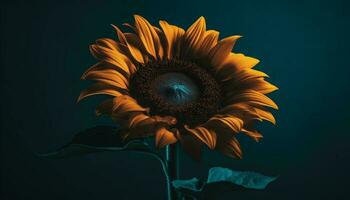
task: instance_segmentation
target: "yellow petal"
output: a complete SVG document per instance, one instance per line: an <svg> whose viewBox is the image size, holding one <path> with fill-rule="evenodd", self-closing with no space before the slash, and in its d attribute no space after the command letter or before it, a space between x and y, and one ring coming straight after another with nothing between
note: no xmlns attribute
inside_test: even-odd
<svg viewBox="0 0 350 200"><path fill-rule="evenodd" d="M199 126L193 129L190 128L186 125L184 126L187 131L195 137L207 145L210 149L214 149L216 145L216 133L203 127L201 127Z"/></svg>
<svg viewBox="0 0 350 200"><path fill-rule="evenodd" d="M113 101L108 100L104 101L97 109L96 112L97 114L101 113L102 114L108 114L112 115L112 117L116 119L117 118L125 117L125 114L127 114L131 112L144 112L148 110L144 108L137 104L137 103L134 99L127 95L121 95L111 100Z"/></svg>
<svg viewBox="0 0 350 200"><path fill-rule="evenodd" d="M112 26L115 30L118 36L119 41L124 45L125 45L128 50L127 52L136 60L136 62L143 64L145 63L143 52L144 49L139 37L136 34L132 33L124 33L116 26L112 25ZM133 26L132 28L136 33L136 28L135 30Z"/></svg>
<svg viewBox="0 0 350 200"><path fill-rule="evenodd" d="M136 128L151 124L156 124L160 126L158 127L167 127L171 125L175 125L176 123L176 119L170 116L155 116L149 117L151 116L146 115L142 112L138 112L136 113L132 113L133 118L130 118L128 122L127 127L132 128Z"/></svg>
<svg viewBox="0 0 350 200"><path fill-rule="evenodd" d="M200 48L202 42L206 31L206 25L205 18L203 17L201 17L189 27L186 31L184 37L184 47L187 49L182 53L184 53L183 57L191 57L197 53Z"/></svg>
<svg viewBox="0 0 350 200"><path fill-rule="evenodd" d="M242 83L242 88L249 88L259 92L263 94L267 94L275 91L278 90L278 87L268 82L262 78L258 78L260 79L255 79L247 80L243 85Z"/></svg>
<svg viewBox="0 0 350 200"><path fill-rule="evenodd" d="M168 24L166 21L160 21L159 23L164 33L167 44L165 53L166 53L168 59L170 59L177 56L177 54L179 51L180 45L180 41L182 38L185 32L183 29L173 25Z"/></svg>
<svg viewBox="0 0 350 200"><path fill-rule="evenodd" d="M207 56L212 48L217 44L219 36L219 32L214 30L209 30L205 32L203 41L201 43L200 47L198 51L199 56Z"/></svg>
<svg viewBox="0 0 350 200"><path fill-rule="evenodd" d="M261 119L268 121L274 124L276 124L276 120L275 119L271 112L267 111L263 109L258 108L254 108Z"/></svg>
<svg viewBox="0 0 350 200"><path fill-rule="evenodd" d="M123 27L124 26L128 28L129 28L135 32L137 32L136 28L128 23L123 23Z"/></svg>
<svg viewBox="0 0 350 200"><path fill-rule="evenodd" d="M125 127L131 128L135 127L143 123L148 123L152 122L153 124L154 120L152 120L149 116L144 114L145 113L140 112L136 112L131 115L129 121L128 119L127 126Z"/></svg>
<svg viewBox="0 0 350 200"><path fill-rule="evenodd" d="M128 67L127 63L131 63L126 61L129 60L126 56L119 52L115 50L109 49L102 46L96 45L91 45L90 48L90 50L93 56L98 59L102 61L104 61L119 67L128 74L130 74L129 65Z"/></svg>
<svg viewBox="0 0 350 200"><path fill-rule="evenodd" d="M244 70L239 70L233 73L229 74L227 74L227 77L220 77L223 78L219 80L225 81L229 79L233 84L238 84L241 82L245 82L243 81L254 79L268 77L268 75L263 72L257 70L251 69L242 69Z"/></svg>
<svg viewBox="0 0 350 200"><path fill-rule="evenodd" d="M142 44L140 40L137 36L136 34L132 33L124 33L124 35L127 41L127 46L129 50L130 53L137 62L142 64L146 63L145 59L146 55L143 52L143 48Z"/></svg>
<svg viewBox="0 0 350 200"><path fill-rule="evenodd" d="M129 138L145 137L155 135L158 130L162 128L166 128L173 124L174 120L170 116L166 117L154 116L150 117L144 114L145 113L136 112L132 112L127 115L129 116L125 123L123 123L125 127L129 127L129 134L126 136ZM118 121L123 120L123 118L114 119Z"/></svg>
<svg viewBox="0 0 350 200"><path fill-rule="evenodd" d="M218 42L216 46L211 49L209 53L210 61L211 65L215 67L221 66L224 62L225 60L230 54L234 45L236 42L241 36L232 36L225 38Z"/></svg>
<svg viewBox="0 0 350 200"><path fill-rule="evenodd" d="M231 74L235 74L239 71L246 69L250 69L252 68L259 63L258 59L246 56L243 54L239 54L233 53L231 52L225 59L222 65L217 65L216 70L216 76L217 76L219 80L224 80L229 78L233 75Z"/></svg>
<svg viewBox="0 0 350 200"><path fill-rule="evenodd" d="M248 90L241 91L235 94L232 94L231 97L229 97L226 103L227 104L242 103L246 103L253 106L265 106L270 107L276 109L278 109L278 106L269 98L265 95L259 92L250 89Z"/></svg>
<svg viewBox="0 0 350 200"><path fill-rule="evenodd" d="M210 126L214 130L219 127L226 127L230 129L231 129L232 132L237 133L240 131L243 126L243 120L237 117L231 116L215 116L211 118L205 123L206 126ZM216 132L218 132L217 130Z"/></svg>
<svg viewBox="0 0 350 200"><path fill-rule="evenodd" d="M152 117L156 122L160 123L164 123L168 125L175 125L177 123L177 119L175 117L169 116L152 116Z"/></svg>
<svg viewBox="0 0 350 200"><path fill-rule="evenodd" d="M137 33L145 48L150 54L154 58L158 58L158 59L163 57L163 49L158 35L151 24L145 19L138 15L134 15L135 21L135 25Z"/></svg>
<svg viewBox="0 0 350 200"><path fill-rule="evenodd" d="M87 97L95 95L107 95L116 96L114 97L122 96L125 91L120 88L107 84L103 83L95 83L88 88L82 91L79 96L77 102L78 100L78 102Z"/></svg>
<svg viewBox="0 0 350 200"><path fill-rule="evenodd" d="M227 81L227 83L223 84L223 91L229 96L233 94L239 93L239 91L246 90L254 90L258 92L263 94L267 94L275 91L279 89L274 85L268 82L262 78L253 78L251 79L247 79L243 81L235 83L234 82L236 81L232 80Z"/></svg>
<svg viewBox="0 0 350 200"><path fill-rule="evenodd" d="M138 131L143 132L141 131L146 131L146 132L152 128L152 129L153 130L149 132L154 132L151 134L154 134L156 129L153 129L154 128L156 128L156 124L155 120L148 116L144 114L142 115L138 115L134 116L128 120L128 127L132 130Z"/></svg>
<svg viewBox="0 0 350 200"><path fill-rule="evenodd" d="M127 41L125 36L121 30L116 26L112 24L110 25L113 27L117 34L119 40L122 44L127 45Z"/></svg>
<svg viewBox="0 0 350 200"><path fill-rule="evenodd" d="M121 117L123 117L126 113L133 112L146 112L147 110L148 109L144 108L137 103L136 100L131 97L127 95L122 95L124 96L120 96L114 99L114 101L112 117L116 118Z"/></svg>
<svg viewBox="0 0 350 200"><path fill-rule="evenodd" d="M232 138L226 141L227 142L219 147L218 147L221 152L226 155L230 157L237 158L242 158L242 153L240 145L238 141L235 137Z"/></svg>
<svg viewBox="0 0 350 200"><path fill-rule="evenodd" d="M113 69L103 69L99 70L91 70L83 75L82 78L84 80L94 80L117 87L127 90L129 84L127 79L120 73Z"/></svg>
<svg viewBox="0 0 350 200"><path fill-rule="evenodd" d="M256 70L250 69L242 69L244 70L239 70L239 71L225 77L220 77L225 80L222 84L223 92L228 94L232 94L237 93L242 90L245 90L250 89L265 94L270 93L278 89L278 88L265 80L264 79L265 77L269 77L264 73Z"/></svg>
<svg viewBox="0 0 350 200"><path fill-rule="evenodd" d="M92 73L96 72L94 71L99 71L109 69L115 70L124 76L125 79L130 76L123 70L123 69L119 67L106 62L100 61L91 67L87 69L81 77L81 79L85 79L87 75L87 74Z"/></svg>
<svg viewBox="0 0 350 200"><path fill-rule="evenodd" d="M257 59L252 57L246 56L243 54L238 54L232 53L228 59L227 61L235 66L235 68L239 69L252 68L257 65L260 61Z"/></svg>
<svg viewBox="0 0 350 200"><path fill-rule="evenodd" d="M260 134L260 133L255 130L252 130L242 129L241 133L242 132L253 139L257 142L264 137Z"/></svg>
<svg viewBox="0 0 350 200"><path fill-rule="evenodd" d="M160 60L164 60L163 59L167 58L166 52L167 50L167 42L165 36L165 35L161 29L155 26L153 26L153 27L159 38L160 43L158 44L160 48L159 49L158 57L159 55L158 59Z"/></svg>
<svg viewBox="0 0 350 200"><path fill-rule="evenodd" d="M172 132L163 127L158 130L157 131L155 135L155 139L156 145L157 148L161 148L169 144L172 144L177 142L177 138L175 136Z"/></svg>
<svg viewBox="0 0 350 200"><path fill-rule="evenodd" d="M237 103L233 104L230 104L224 107L218 111L218 115L219 114L226 116L235 116L243 120L243 121L255 119L259 120L260 118L260 117L254 108L254 107L251 106L245 103Z"/></svg>
<svg viewBox="0 0 350 200"><path fill-rule="evenodd" d="M118 50L118 46L117 42L109 38L101 38L96 40L96 44L103 47L114 50Z"/></svg>

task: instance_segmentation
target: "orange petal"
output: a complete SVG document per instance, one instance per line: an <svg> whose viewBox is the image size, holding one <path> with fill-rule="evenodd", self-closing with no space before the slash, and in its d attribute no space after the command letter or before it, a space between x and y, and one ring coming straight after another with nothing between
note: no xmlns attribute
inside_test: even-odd
<svg viewBox="0 0 350 200"><path fill-rule="evenodd" d="M143 51L144 47L143 47L141 42L137 35L133 33L124 33L124 35L127 41L127 46L129 50L130 53L137 62L142 64L146 63L146 57L147 57Z"/></svg>
<svg viewBox="0 0 350 200"><path fill-rule="evenodd" d="M271 112L267 111L263 109L258 108L254 108L261 119L268 121L274 124L276 124L276 120L275 119Z"/></svg>
<svg viewBox="0 0 350 200"><path fill-rule="evenodd" d="M108 114L115 118L125 117L125 114L132 112L144 112L148 110L144 108L137 104L136 101L127 95L123 95L115 98L106 100L100 104L98 108L96 110L97 115L102 114Z"/></svg>
<svg viewBox="0 0 350 200"><path fill-rule="evenodd" d="M226 104L241 103L246 103L253 106L264 106L271 107L275 109L278 109L278 106L269 98L265 95L259 92L252 90L248 89L250 90L246 90L236 93L238 94L232 94L231 96L226 103Z"/></svg>
<svg viewBox="0 0 350 200"><path fill-rule="evenodd" d="M267 94L275 91L278 90L278 87L268 82L262 78L258 78L260 79L254 79L248 80L243 83L242 84L241 88L243 89L247 88L252 89L263 94Z"/></svg>
<svg viewBox="0 0 350 200"><path fill-rule="evenodd" d="M206 57L209 53L212 48L217 44L219 36L219 32L214 30L209 30L205 32L203 41L201 43L198 53L200 56L204 56Z"/></svg>
<svg viewBox="0 0 350 200"><path fill-rule="evenodd" d="M211 61L210 62L212 66L217 67L222 65L227 57L229 56L231 52L233 47L236 42L241 36L231 36L226 38L225 38L218 42L217 45L210 50L209 55Z"/></svg>
<svg viewBox="0 0 350 200"><path fill-rule="evenodd" d="M187 131L195 137L207 145L210 149L214 149L216 145L216 133L203 127L200 127L200 126L193 129L190 128L186 125L184 126Z"/></svg>
<svg viewBox="0 0 350 200"><path fill-rule="evenodd" d="M223 64L221 66L217 65L216 71L216 75L220 80L224 80L229 78L234 74L241 70L246 69L250 69L252 68L259 63L258 59L246 56L243 54L239 54L233 53L231 52L225 59Z"/></svg>
<svg viewBox="0 0 350 200"><path fill-rule="evenodd" d="M224 76L219 77L219 79L223 81L223 88L229 91L233 92L233 90L238 89L240 90L245 89L252 89L260 92L265 94L277 90L278 88L264 80L265 77L268 77L268 75L260 71L251 69L243 69L230 73L232 74L227 74Z"/></svg>
<svg viewBox="0 0 350 200"><path fill-rule="evenodd" d="M129 28L135 32L137 32L136 28L128 23L123 23L123 27L124 26L128 28Z"/></svg>
<svg viewBox="0 0 350 200"><path fill-rule="evenodd" d="M245 82L243 81L254 79L268 77L268 75L263 72L257 70L251 69L242 69L244 70L239 70L230 74L227 74L227 77L220 79L220 80L225 81L228 79L234 83L234 84L238 84L241 82Z"/></svg>
<svg viewBox="0 0 350 200"><path fill-rule="evenodd" d="M257 142L264 137L260 134L260 133L255 130L242 129L241 132L242 132L253 139Z"/></svg>
<svg viewBox="0 0 350 200"><path fill-rule="evenodd" d="M154 120L153 120L147 115L146 115L142 112L135 112L134 114L133 112L130 118L127 123L127 127L130 128L136 127L137 126L143 123L148 123L152 122L153 124Z"/></svg>
<svg viewBox="0 0 350 200"><path fill-rule="evenodd" d="M148 110L137 104L136 100L131 97L127 95L122 95L124 96L120 96L114 99L113 104L114 104L113 107L112 117L114 118L118 118L123 117L126 113L133 112L145 112Z"/></svg>
<svg viewBox="0 0 350 200"><path fill-rule="evenodd" d="M174 133L171 132L166 129L166 128L163 127L158 130L157 131L155 135L155 139L156 145L157 148L161 148L169 144L172 144L177 142L177 138L175 137Z"/></svg>
<svg viewBox="0 0 350 200"><path fill-rule="evenodd" d="M82 79L87 80L94 80L120 88L127 90L129 84L127 79L120 73L113 69L102 69L100 70L91 70L83 75L82 78Z"/></svg>
<svg viewBox="0 0 350 200"><path fill-rule="evenodd" d="M160 42L159 46L161 47L160 50L161 52L157 55L159 55L159 59L162 60L166 58L167 58L167 42L165 36L165 35L161 29L155 26L153 26L153 27L159 38Z"/></svg>
<svg viewBox="0 0 350 200"><path fill-rule="evenodd" d="M81 92L79 97L78 98L78 102L87 97L95 95L99 95L104 94L102 95L107 95L116 96L114 97L122 96L124 91L120 88L107 84L103 83L95 83L88 88L84 90Z"/></svg>
<svg viewBox="0 0 350 200"><path fill-rule="evenodd" d="M96 40L96 44L103 47L114 50L118 50L118 46L117 42L109 38L101 38Z"/></svg>
<svg viewBox="0 0 350 200"><path fill-rule="evenodd" d="M124 126L129 127L129 133L127 137L131 138L144 137L151 136L155 134L159 129L163 128L168 127L175 121L169 117L164 117L154 116L150 117L142 113L138 112L133 112L129 114L129 117L124 124ZM120 117L119 120L121 120Z"/></svg>
<svg viewBox="0 0 350 200"><path fill-rule="evenodd" d="M235 158L242 158L242 153L240 145L238 141L235 137L232 138L226 141L227 142L223 144L219 147L218 148L222 153L230 157Z"/></svg>
<svg viewBox="0 0 350 200"><path fill-rule="evenodd" d="M207 126L213 127L211 128L214 130L216 130L216 128L222 127L226 127L230 129L235 133L241 132L240 131L243 126L243 120L237 117L231 116L215 116L211 118L204 124ZM215 131L217 132L219 131Z"/></svg>
<svg viewBox="0 0 350 200"><path fill-rule="evenodd" d="M238 83L233 83L234 81L232 80L231 82L231 80L224 84L223 85L223 93L227 94L225 95L228 96L232 96L241 92L239 91L252 90L264 94L268 94L277 90L279 89L274 85L268 82L262 78L258 78L256 79L251 79Z"/></svg>
<svg viewBox="0 0 350 200"><path fill-rule="evenodd" d="M200 48L206 31L206 25L205 18L202 16L193 23L186 31L184 37L184 46L186 47L186 51L183 52L185 57L190 57L196 54Z"/></svg>
<svg viewBox="0 0 350 200"><path fill-rule="evenodd" d="M185 32L183 29L173 25L168 24L166 21L159 21L159 23L164 33L167 44L165 53L166 53L168 59L170 59L176 56L176 54L179 50L179 44L181 39Z"/></svg>
<svg viewBox="0 0 350 200"><path fill-rule="evenodd" d="M239 69L252 68L257 65L260 61L257 59L252 57L246 56L243 54L238 54L232 53L228 59L228 63L230 63L234 64L235 68Z"/></svg>
<svg viewBox="0 0 350 200"><path fill-rule="evenodd" d="M145 63L141 50L141 42L135 33L124 33L116 26L112 25L116 32L119 40L123 45L125 45L128 50L127 52L136 60L136 62L143 64Z"/></svg>
<svg viewBox="0 0 350 200"><path fill-rule="evenodd" d="M126 45L128 44L125 36L121 30L116 26L112 24L110 25L113 27L117 34L119 40L122 44Z"/></svg>
<svg viewBox="0 0 350 200"><path fill-rule="evenodd" d="M127 63L130 63L129 59L126 56L119 52L115 50L109 49L105 47L97 45L91 45L90 48L90 50L94 57L98 59L109 63L119 67L128 74L130 74L129 67Z"/></svg>
<svg viewBox="0 0 350 200"><path fill-rule="evenodd" d="M102 62L99 62L87 69L82 76L81 79L85 79L86 75L95 71L98 71L107 69L111 69L115 70L120 73L126 78L130 76L124 71L124 70L119 67L106 62L100 61Z"/></svg>
<svg viewBox="0 0 350 200"><path fill-rule="evenodd" d="M227 80L222 83L223 87L223 92L228 94L232 94L237 93L242 90L244 90L251 89L264 94L270 93L278 89L278 88L265 80L264 79L267 75L261 72L255 70L249 69L247 70L241 70L235 74L231 74L231 76L226 76L230 79L228 80Z"/></svg>
<svg viewBox="0 0 350 200"><path fill-rule="evenodd" d="M155 121L160 123L164 123L168 125L175 125L177 123L177 119L175 117L169 116L152 116L152 117Z"/></svg>
<svg viewBox="0 0 350 200"><path fill-rule="evenodd" d="M251 106L245 103L234 103L236 104L231 104L226 106L218 111L218 115L219 114L226 116L234 116L239 118L243 120L243 121L255 119L259 120L260 118L260 117L254 108L254 107Z"/></svg>
<svg viewBox="0 0 350 200"><path fill-rule="evenodd" d="M158 125L161 127L167 127L171 125L175 125L176 123L176 119L170 116L162 116L164 117L157 116L153 116L151 117L141 112L135 112L137 113L132 113L133 118L130 118L127 123L127 127L132 128L138 128L147 125L151 124Z"/></svg>
<svg viewBox="0 0 350 200"><path fill-rule="evenodd" d="M163 49L158 35L151 24L145 19L139 15L135 15L134 14L136 31L145 48L153 57L154 58L162 58L163 56Z"/></svg>

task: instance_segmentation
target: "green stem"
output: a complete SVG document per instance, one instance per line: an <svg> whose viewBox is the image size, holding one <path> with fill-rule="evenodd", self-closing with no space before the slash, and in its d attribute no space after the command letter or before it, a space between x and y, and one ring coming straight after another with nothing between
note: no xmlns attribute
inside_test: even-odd
<svg viewBox="0 0 350 200"><path fill-rule="evenodd" d="M166 153L165 157L167 172L168 176L167 183L167 200L178 200L179 198L179 196L177 192L172 185L172 181L178 179L179 177L179 169L178 164L179 166L178 156L179 152L178 148L179 148L177 144L171 144L166 146Z"/></svg>

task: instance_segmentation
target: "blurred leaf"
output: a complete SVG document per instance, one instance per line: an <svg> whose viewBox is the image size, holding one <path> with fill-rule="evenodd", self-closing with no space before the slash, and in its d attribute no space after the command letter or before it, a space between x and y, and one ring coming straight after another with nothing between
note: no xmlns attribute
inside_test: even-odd
<svg viewBox="0 0 350 200"><path fill-rule="evenodd" d="M179 189L189 189L195 191L199 191L201 190L200 181L196 178L191 178L193 179L183 180L174 180L172 183L174 188Z"/></svg>
<svg viewBox="0 0 350 200"><path fill-rule="evenodd" d="M276 177L271 177L267 176L254 172L237 171L219 167L214 167L209 170L208 179L204 184L196 178L185 180L174 180L172 183L174 188L186 196L198 199L211 199L211 197L230 192L247 191L260 190L265 189L268 184L276 179Z"/></svg>
<svg viewBox="0 0 350 200"><path fill-rule="evenodd" d="M196 178L191 178L193 179L183 180L176 180L172 181L172 184L175 189L179 192L180 192L182 196L186 197L190 197L194 199L195 199L199 198L201 194L202 186L201 182Z"/></svg>
<svg viewBox="0 0 350 200"><path fill-rule="evenodd" d="M265 189L265 188L270 182L274 181L277 177L271 177L260 174L255 172L243 171L237 171L219 167L214 167L209 170L209 173L207 183L220 182L225 181L233 183L247 188L254 189L261 189L259 190Z"/></svg>
<svg viewBox="0 0 350 200"><path fill-rule="evenodd" d="M45 154L40 154L39 156L47 158L56 159L64 158L92 153L108 151L137 151L147 153L153 153L146 143L141 140L124 141L120 133L120 129L116 127L108 126L98 126L85 130L79 133L74 137L70 143L64 146L60 149L56 151Z"/></svg>

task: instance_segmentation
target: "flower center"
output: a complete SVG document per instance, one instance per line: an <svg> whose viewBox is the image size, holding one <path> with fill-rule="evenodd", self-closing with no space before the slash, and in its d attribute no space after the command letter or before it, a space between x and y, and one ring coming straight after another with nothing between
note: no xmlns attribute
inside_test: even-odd
<svg viewBox="0 0 350 200"><path fill-rule="evenodd" d="M196 84L187 76L181 73L174 72L170 72L170 73L163 74L156 78L153 83L154 84L153 88L154 88L156 93L162 98L170 103L176 105L184 105L184 104L192 102L198 99L200 92Z"/></svg>
<svg viewBox="0 0 350 200"><path fill-rule="evenodd" d="M136 99L141 106L150 108L150 114L164 116L170 115L177 119L177 125L180 126L186 125L195 126L205 122L216 113L220 106L221 93L219 85L209 72L205 69L196 65L195 63L176 60L172 60L164 62L154 62L139 66L137 72L130 77L130 95Z"/></svg>

